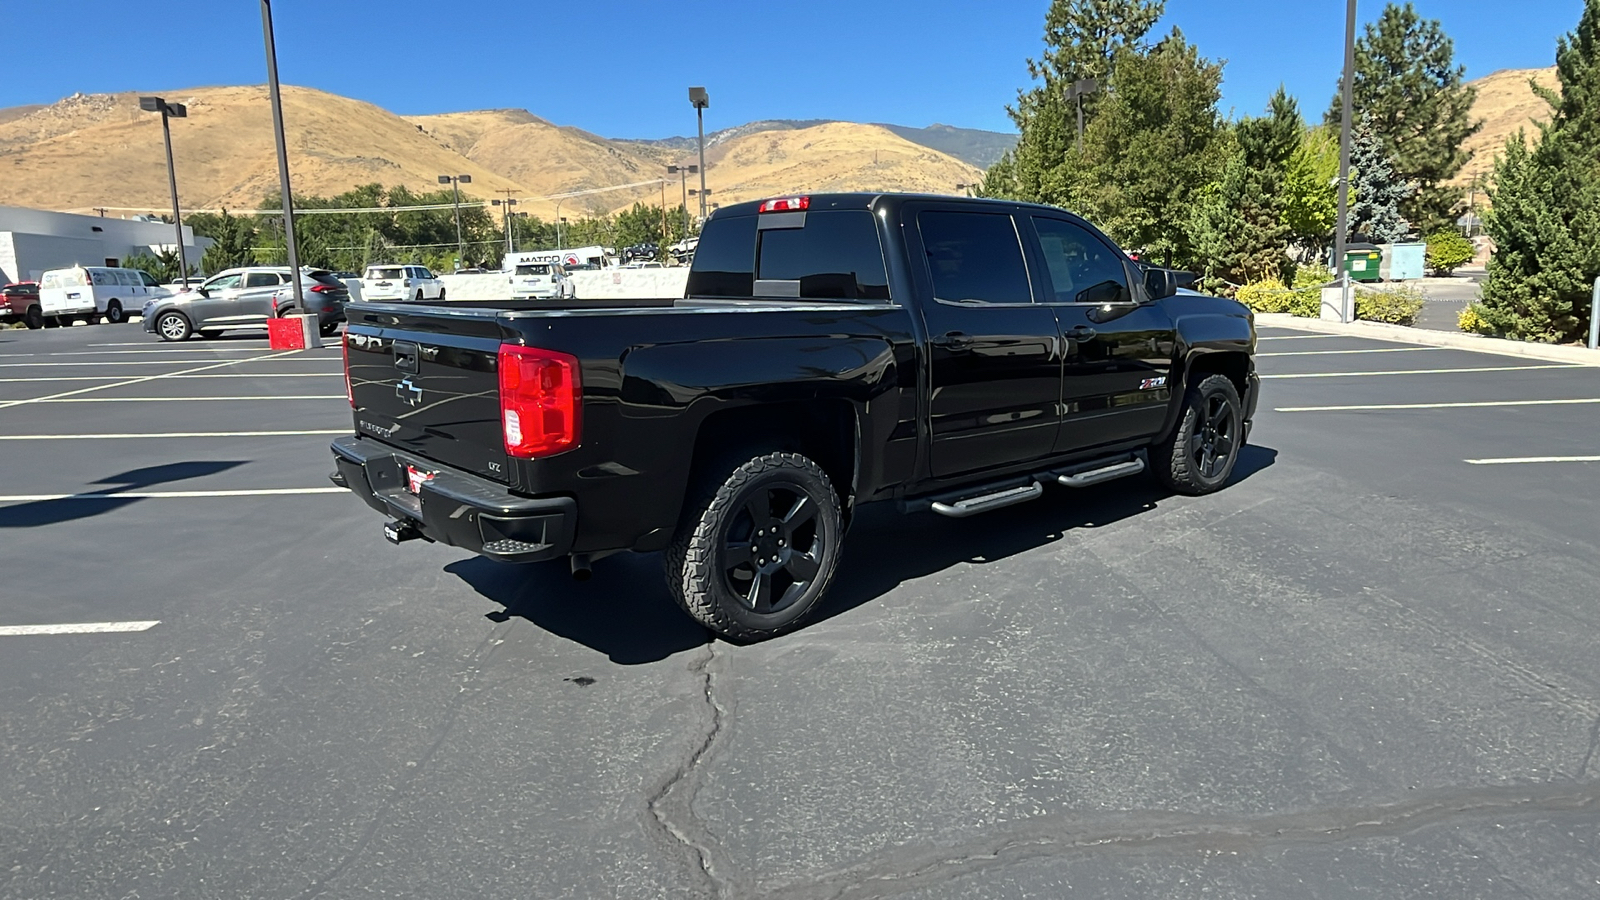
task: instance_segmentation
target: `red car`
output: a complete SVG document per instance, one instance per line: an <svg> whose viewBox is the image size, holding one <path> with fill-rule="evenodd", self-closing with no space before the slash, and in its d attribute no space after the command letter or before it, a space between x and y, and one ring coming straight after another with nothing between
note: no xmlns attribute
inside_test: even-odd
<svg viewBox="0 0 1600 900"><path fill-rule="evenodd" d="M40 305L39 283L30 281L7 284L0 291L0 324L8 324L14 321L24 321L30 329L39 329L45 324Z"/></svg>

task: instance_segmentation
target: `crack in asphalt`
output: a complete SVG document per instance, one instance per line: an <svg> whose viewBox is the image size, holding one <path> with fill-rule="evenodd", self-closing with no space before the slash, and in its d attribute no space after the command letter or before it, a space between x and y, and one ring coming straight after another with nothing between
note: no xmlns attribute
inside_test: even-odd
<svg viewBox="0 0 1600 900"><path fill-rule="evenodd" d="M313 881L295 900L311 900L324 894L339 877L364 855L381 827L387 820L397 802L408 794L410 786L428 765L453 729L461 708L470 693L469 688L480 676L495 648L504 642L500 635L510 626L502 625L490 631L473 651L470 668L450 702L438 735L422 755L404 769L390 786L386 796L364 830L356 846L330 870Z"/></svg>
<svg viewBox="0 0 1600 900"><path fill-rule="evenodd" d="M1586 775L1590 764L1600 746L1600 716L1597 716L1591 728L1589 746L1574 780L1581 781Z"/></svg>
<svg viewBox="0 0 1600 900"><path fill-rule="evenodd" d="M722 731L725 712L716 700L714 681L710 666L716 661L715 642L705 644L705 653L690 664L688 671L700 679L705 723L702 736L681 764L673 770L647 799L648 811L665 839L685 852L702 880L707 895L718 898L729 896L728 879L719 873L730 871L732 867L693 812L692 805L698 790L698 767L709 755Z"/></svg>
<svg viewBox="0 0 1600 900"><path fill-rule="evenodd" d="M1241 851L1288 844L1345 844L1376 837L1389 837L1473 818L1600 810L1600 781L1577 784L1566 782L1435 792L1396 804L1228 819L1177 813L1134 813L1097 816L1102 822L1085 824L1084 818L1055 814L1018 822L993 835L956 846L895 849L873 860L829 873L806 876L803 882L778 887L759 895L770 900L872 900L951 881L1000 865L1090 851L1164 849Z"/></svg>

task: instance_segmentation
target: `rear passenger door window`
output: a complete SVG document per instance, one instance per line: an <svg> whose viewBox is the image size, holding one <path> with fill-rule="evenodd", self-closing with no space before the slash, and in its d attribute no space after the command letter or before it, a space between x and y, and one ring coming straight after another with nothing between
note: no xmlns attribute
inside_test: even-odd
<svg viewBox="0 0 1600 900"><path fill-rule="evenodd" d="M930 210L919 214L918 221L932 282L934 298L941 302L965 305L1028 304L1034 302L1022 247L1013 219L1009 214Z"/></svg>
<svg viewBox="0 0 1600 900"><path fill-rule="evenodd" d="M264 288L278 285L281 281L275 273L267 272L250 272L245 275L244 288L249 289Z"/></svg>

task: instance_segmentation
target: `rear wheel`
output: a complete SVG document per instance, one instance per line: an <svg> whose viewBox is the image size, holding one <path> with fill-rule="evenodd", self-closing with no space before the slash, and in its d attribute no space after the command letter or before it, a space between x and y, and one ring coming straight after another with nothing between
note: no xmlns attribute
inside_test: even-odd
<svg viewBox="0 0 1600 900"><path fill-rule="evenodd" d="M111 300L108 304L105 316L108 323L113 324L123 323L126 319L123 308L119 300Z"/></svg>
<svg viewBox="0 0 1600 900"><path fill-rule="evenodd" d="M794 453L773 452L754 457L703 483L700 495L692 501L665 558L668 585L680 606L700 623L724 637L740 641L764 640L795 628L818 607L831 582L840 553L843 531L839 500L827 475L812 460Z"/></svg>
<svg viewBox="0 0 1600 900"><path fill-rule="evenodd" d="M424 301L424 292L419 288L416 294L415 299L419 303Z"/></svg>
<svg viewBox="0 0 1600 900"><path fill-rule="evenodd" d="M320 334L324 337L330 337L337 333L340 323L336 322L329 322L319 326Z"/></svg>
<svg viewBox="0 0 1600 900"><path fill-rule="evenodd" d="M69 315L60 315L56 317L57 326L62 327L70 327L74 324L75 316Z"/></svg>
<svg viewBox="0 0 1600 900"><path fill-rule="evenodd" d="M45 326L45 319L39 306L36 305L27 307L24 317L24 322L29 329L36 330Z"/></svg>
<svg viewBox="0 0 1600 900"><path fill-rule="evenodd" d="M444 302L446 297L446 293L445 289L441 288L440 292L437 298L437 302Z"/></svg>
<svg viewBox="0 0 1600 900"><path fill-rule="evenodd" d="M1230 379L1222 375L1210 375L1187 390L1175 433L1167 440L1150 447L1151 464L1155 475L1165 486L1179 493L1193 495L1209 494L1223 487L1230 476L1244 442L1241 405L1237 390Z"/></svg>
<svg viewBox="0 0 1600 900"><path fill-rule="evenodd" d="M160 315L157 319L155 325L156 330L163 340L175 342L188 339L193 333L192 327L188 320L182 314L175 312L167 312Z"/></svg>

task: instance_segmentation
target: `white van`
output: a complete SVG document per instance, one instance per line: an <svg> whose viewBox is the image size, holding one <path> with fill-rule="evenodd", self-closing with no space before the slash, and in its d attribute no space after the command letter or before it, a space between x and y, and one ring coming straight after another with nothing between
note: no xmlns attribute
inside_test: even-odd
<svg viewBox="0 0 1600 900"><path fill-rule="evenodd" d="M164 288L151 276L142 270L121 268L76 266L71 268L45 271L40 280L40 305L43 316L60 324L70 325L75 318L87 318L92 324L104 315L109 323L120 323L142 308L146 302L171 295L171 291Z"/></svg>

